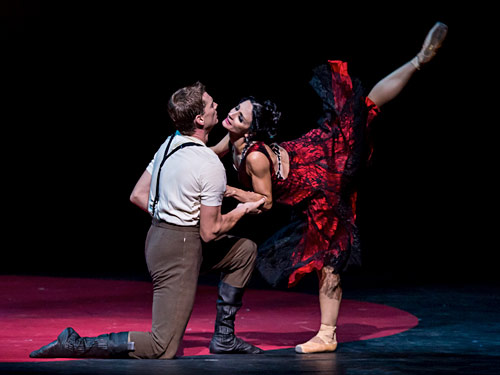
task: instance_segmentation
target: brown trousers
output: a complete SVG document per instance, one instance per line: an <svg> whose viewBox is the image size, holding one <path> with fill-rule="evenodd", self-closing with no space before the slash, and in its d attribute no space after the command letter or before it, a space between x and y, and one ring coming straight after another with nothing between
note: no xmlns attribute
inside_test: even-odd
<svg viewBox="0 0 500 375"><path fill-rule="evenodd" d="M170 359L175 356L183 336L193 308L198 280L200 271L221 271L221 280L232 286L240 288L246 286L253 272L257 250L256 244L248 239L227 236L206 244L201 241L198 227L183 227L157 222L153 222L146 239L145 254L147 266L151 276L153 285L152 332L130 332L129 337L131 342L135 343L135 351L128 353L133 358L149 358Z"/></svg>

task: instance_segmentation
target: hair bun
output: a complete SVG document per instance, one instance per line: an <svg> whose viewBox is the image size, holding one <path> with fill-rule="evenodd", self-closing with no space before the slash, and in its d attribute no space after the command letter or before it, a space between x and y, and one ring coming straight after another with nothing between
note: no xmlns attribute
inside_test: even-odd
<svg viewBox="0 0 500 375"><path fill-rule="evenodd" d="M265 111L269 113L269 116L272 122L276 125L279 121L281 116L281 112L277 110L277 105L273 102L269 100L267 100L263 103L264 109Z"/></svg>
<svg viewBox="0 0 500 375"><path fill-rule="evenodd" d="M251 126L249 130L249 139L252 140L268 142L273 140L277 134L278 123L282 113L277 109L277 105L273 102L268 100L261 102L258 101L252 96L240 99L240 103L248 100L253 104L252 113L253 118Z"/></svg>

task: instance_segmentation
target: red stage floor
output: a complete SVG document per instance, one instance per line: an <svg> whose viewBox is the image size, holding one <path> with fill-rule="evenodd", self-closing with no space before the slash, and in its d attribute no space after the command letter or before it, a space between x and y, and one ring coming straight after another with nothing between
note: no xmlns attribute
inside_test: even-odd
<svg viewBox="0 0 500 375"><path fill-rule="evenodd" d="M136 281L20 276L0 276L0 362L17 362L36 361L28 357L30 352L54 340L65 327L72 326L81 336L95 336L103 333L136 330L149 331L151 323L152 286L149 282ZM239 336L265 350L289 348L307 340L315 334L319 325L319 311L317 296L313 295L286 291L248 289L244 297L244 304L236 318L236 331ZM363 340L392 335L411 329L418 324L418 318L407 312L387 305L344 299L338 324L337 337L339 342ZM190 356L208 354L208 345L213 331L217 293L216 287L199 285L194 308L179 355Z"/></svg>

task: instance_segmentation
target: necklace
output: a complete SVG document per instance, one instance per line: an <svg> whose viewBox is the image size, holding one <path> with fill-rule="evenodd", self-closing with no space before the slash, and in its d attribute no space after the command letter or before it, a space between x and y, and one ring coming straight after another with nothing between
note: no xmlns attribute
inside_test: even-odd
<svg viewBox="0 0 500 375"><path fill-rule="evenodd" d="M237 154L237 149L233 146L233 166L237 171L241 164L241 162L244 158L249 148L257 142L255 141L251 142L247 142L245 146L240 155ZM275 156L276 154L278 167L276 173L276 177L279 179L283 179L282 168L281 154L280 147L277 143L271 143L270 147Z"/></svg>
<svg viewBox="0 0 500 375"><path fill-rule="evenodd" d="M276 171L276 175L278 179L283 179L282 171L281 154L279 145L276 143L272 143L271 145L271 149L277 157L278 161L278 170Z"/></svg>
<svg viewBox="0 0 500 375"><path fill-rule="evenodd" d="M243 150L242 151L240 158L240 161L244 158L249 148L257 142L255 141L251 141L253 142L246 142L246 144Z"/></svg>
<svg viewBox="0 0 500 375"><path fill-rule="evenodd" d="M256 143L255 141L251 142L246 142L245 146L242 151L239 155L238 152L237 148L233 146L233 167L237 170L238 170L241 164L241 162L245 156L248 150L252 145Z"/></svg>

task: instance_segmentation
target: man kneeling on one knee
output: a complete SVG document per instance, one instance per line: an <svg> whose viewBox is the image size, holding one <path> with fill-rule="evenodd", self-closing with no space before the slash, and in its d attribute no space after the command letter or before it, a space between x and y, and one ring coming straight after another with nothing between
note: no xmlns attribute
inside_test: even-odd
<svg viewBox="0 0 500 375"><path fill-rule="evenodd" d="M206 145L210 131L217 123L217 105L200 82L193 85L179 89L170 97L168 109L177 131L166 139L135 186L131 196L131 201L152 215L152 223L147 235L145 249L146 262L154 286L152 317L152 328L150 332L125 332L105 334L95 337L82 337L71 327L66 328L55 341L31 353L32 358L88 357L101 358L150 358L169 359L174 358L182 339L193 308L198 279L200 271L221 271L221 280L218 288L217 311L214 334L209 345L210 353L262 353L261 349L237 337L234 332L235 315L242 305L243 293L253 271L257 250L256 244L247 239L230 236L226 234L246 213L257 213L265 198L252 202L240 204L233 210L225 214L220 213L226 185L225 170L216 153Z"/></svg>

